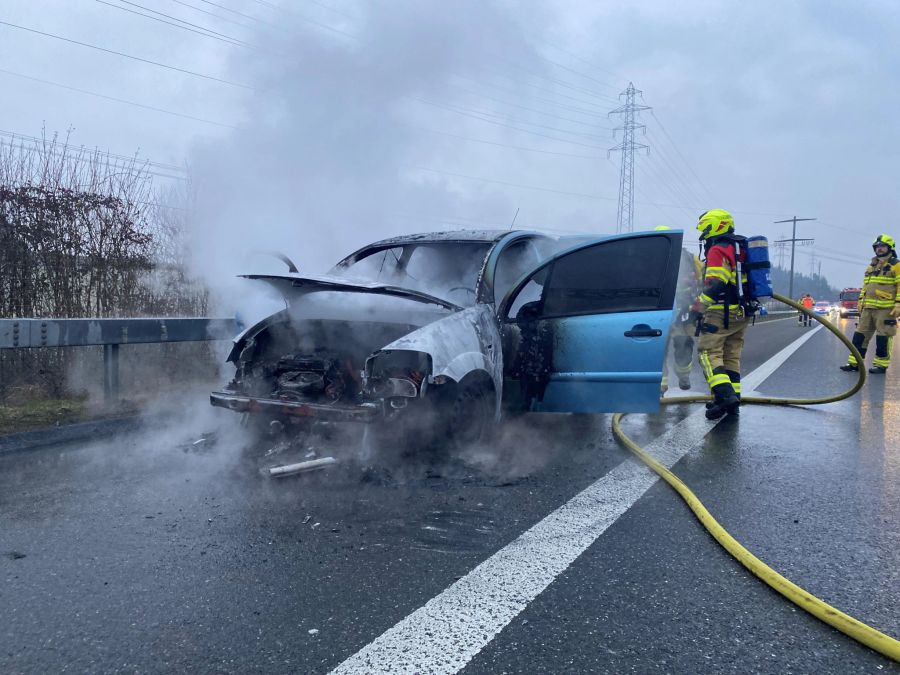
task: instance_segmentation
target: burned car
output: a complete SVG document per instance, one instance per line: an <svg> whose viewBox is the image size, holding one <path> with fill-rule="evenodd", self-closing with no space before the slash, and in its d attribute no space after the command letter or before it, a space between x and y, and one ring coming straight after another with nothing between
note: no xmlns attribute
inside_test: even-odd
<svg viewBox="0 0 900 675"><path fill-rule="evenodd" d="M277 288L287 307L247 329L236 338L228 359L236 368L234 379L221 391L211 393L211 403L277 426L307 427L316 421L365 423L376 433L399 432L410 441L439 438L454 447L485 440L505 412L648 412L657 410L665 347L672 313L681 249L681 231L672 230L599 237L562 238L529 231L460 231L403 236L374 243L347 256L325 275L245 275Z"/></svg>

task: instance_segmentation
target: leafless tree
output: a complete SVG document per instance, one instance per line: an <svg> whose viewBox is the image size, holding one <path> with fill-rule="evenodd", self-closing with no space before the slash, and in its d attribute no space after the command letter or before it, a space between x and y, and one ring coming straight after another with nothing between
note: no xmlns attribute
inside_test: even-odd
<svg viewBox="0 0 900 675"><path fill-rule="evenodd" d="M148 163L135 156L129 159L71 144L69 133L62 138L44 133L40 139L0 139L0 317L100 317L150 315L196 315L206 313L207 295L203 287L188 277L183 259L185 222L189 206L189 186L179 193L183 206L162 203ZM13 380L39 379L34 374L45 375L53 394L63 386L67 355L61 350L39 350L42 354L0 353L0 397Z"/></svg>

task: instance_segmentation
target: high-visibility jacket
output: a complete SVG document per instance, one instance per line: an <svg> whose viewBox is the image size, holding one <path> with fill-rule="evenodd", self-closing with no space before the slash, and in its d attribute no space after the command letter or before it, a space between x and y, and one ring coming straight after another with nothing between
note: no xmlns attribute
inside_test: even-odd
<svg viewBox="0 0 900 675"><path fill-rule="evenodd" d="M801 303L804 307L808 309L812 309L815 303L814 299L808 295L801 298Z"/></svg>
<svg viewBox="0 0 900 675"><path fill-rule="evenodd" d="M746 256L743 246L737 261L735 255L735 244L727 238L719 238L708 250L703 275L703 289L698 298L699 303L703 306L705 311L714 310L724 310L726 304L732 309L736 309L740 304L740 296L738 291L737 264L738 259L743 267L746 263ZM740 282L746 288L747 274L743 271Z"/></svg>
<svg viewBox="0 0 900 675"><path fill-rule="evenodd" d="M898 294L898 284L900 284L900 260L894 256L887 258L874 257L867 268L865 275L859 303L860 309L889 309L900 305L900 294Z"/></svg>

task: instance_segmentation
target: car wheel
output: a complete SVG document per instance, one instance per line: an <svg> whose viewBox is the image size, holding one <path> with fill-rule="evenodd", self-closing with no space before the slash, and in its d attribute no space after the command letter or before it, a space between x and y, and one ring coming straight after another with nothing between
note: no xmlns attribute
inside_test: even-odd
<svg viewBox="0 0 900 675"><path fill-rule="evenodd" d="M456 453L468 447L489 442L494 432L496 423L494 417L495 396L493 386L487 381L480 379L474 379L469 381L464 380L446 395L438 409L442 423L438 426L443 437L434 438L438 445L445 445L451 452Z"/></svg>

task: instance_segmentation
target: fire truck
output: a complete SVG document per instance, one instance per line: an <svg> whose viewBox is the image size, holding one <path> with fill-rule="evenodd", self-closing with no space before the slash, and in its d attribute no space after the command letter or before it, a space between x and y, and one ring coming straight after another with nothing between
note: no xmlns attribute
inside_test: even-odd
<svg viewBox="0 0 900 675"><path fill-rule="evenodd" d="M858 302L860 297L861 292L861 288L844 288L839 295L839 312L841 318L846 318L852 316L859 316Z"/></svg>

